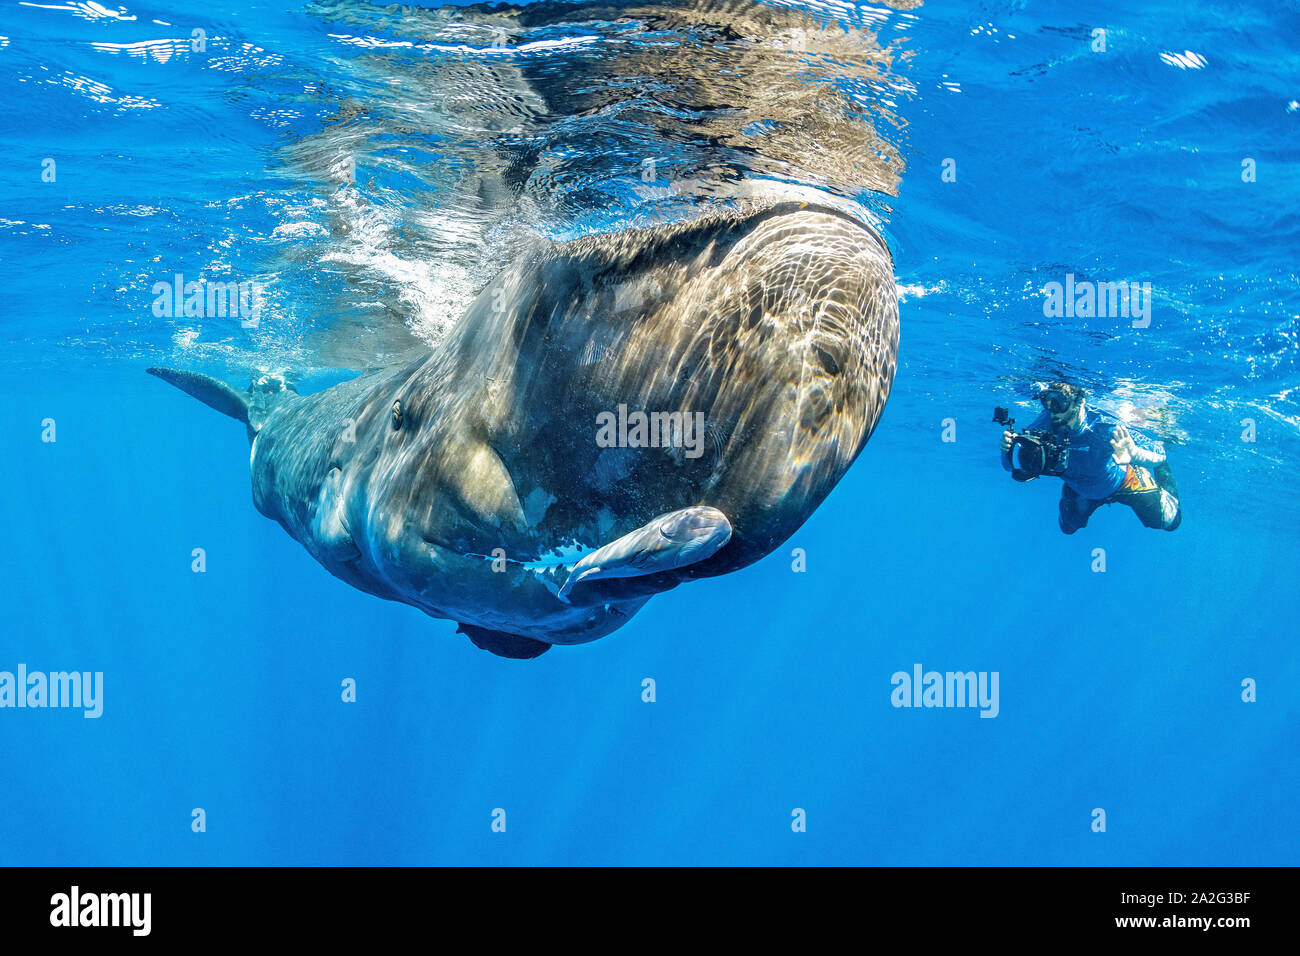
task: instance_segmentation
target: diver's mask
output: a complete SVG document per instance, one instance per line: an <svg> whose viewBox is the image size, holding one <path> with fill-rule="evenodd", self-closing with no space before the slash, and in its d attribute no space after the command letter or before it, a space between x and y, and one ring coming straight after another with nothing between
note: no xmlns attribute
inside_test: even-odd
<svg viewBox="0 0 1300 956"><path fill-rule="evenodd" d="M1057 418L1065 416L1077 407L1082 398L1082 393L1076 388L1065 383L1055 383L1039 386L1037 396L1046 411Z"/></svg>

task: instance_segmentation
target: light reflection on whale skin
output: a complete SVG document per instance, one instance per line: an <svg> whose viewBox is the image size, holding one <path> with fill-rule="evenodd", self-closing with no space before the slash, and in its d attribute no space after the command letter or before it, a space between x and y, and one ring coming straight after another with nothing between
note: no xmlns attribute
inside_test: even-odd
<svg viewBox="0 0 1300 956"><path fill-rule="evenodd" d="M315 186L294 211L312 220L324 238L309 244L283 243L276 249L288 285L316 282L321 263L347 281L319 306L300 302L293 316L306 337L299 350L319 365L357 369L389 363L415 336L431 346L441 340L478 292L525 250L535 232L558 240L694 218L714 205L746 200L803 198L877 223L886 220L904 168L898 103L914 92L905 69L912 14L838 3L763 4L740 0L570 2L432 9L378 7L365 0L314 0L306 7L340 48L335 71L314 89L325 117L322 128L286 145L278 156L287 179ZM538 47L565 37L583 42Z"/></svg>

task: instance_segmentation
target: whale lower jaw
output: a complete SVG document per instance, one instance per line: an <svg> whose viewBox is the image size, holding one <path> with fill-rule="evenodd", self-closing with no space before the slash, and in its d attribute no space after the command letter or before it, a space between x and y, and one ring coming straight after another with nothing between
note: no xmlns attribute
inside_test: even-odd
<svg viewBox="0 0 1300 956"><path fill-rule="evenodd" d="M438 618L451 620L478 646L500 656L518 659L534 658L554 644L576 645L594 641L622 627L654 595L675 588L685 577L680 572L717 554L731 540L732 526L721 510L698 505L659 515L641 527L601 547L571 554L563 561L523 561L496 554L454 549L425 536L416 555L407 550L398 566L409 569L404 573L375 573L389 594ZM391 540L387 547L367 548L372 558L386 551L392 557ZM450 578L461 582L455 589L444 586ZM509 615L495 609L513 607ZM423 565L425 573L408 570Z"/></svg>
<svg viewBox="0 0 1300 956"><path fill-rule="evenodd" d="M652 595L676 586L677 581L668 573L711 558L731 539L732 527L722 512L704 505L659 515L640 528L584 555L570 565L512 562L513 586L528 589L545 588L559 607L549 609L547 624L490 622L475 615L425 608L429 613L457 620L457 633L465 634L477 647L507 659L534 659L557 644L581 644L596 640L621 627ZM463 553L457 558L480 563L494 560L488 555Z"/></svg>
<svg viewBox="0 0 1300 956"><path fill-rule="evenodd" d="M683 568L710 558L729 542L733 529L726 516L716 508L698 505L657 516L645 525L582 557L574 566L556 597L571 604L574 590L586 584L613 579L648 577Z"/></svg>

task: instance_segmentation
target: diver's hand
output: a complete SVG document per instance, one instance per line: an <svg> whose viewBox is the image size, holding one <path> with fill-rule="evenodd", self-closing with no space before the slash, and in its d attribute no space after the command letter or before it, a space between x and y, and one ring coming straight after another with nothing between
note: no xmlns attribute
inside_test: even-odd
<svg viewBox="0 0 1300 956"><path fill-rule="evenodd" d="M1002 432L1000 447L1002 453L1006 454L1010 452L1014 441L1014 432L1009 429Z"/></svg>
<svg viewBox="0 0 1300 956"><path fill-rule="evenodd" d="M1113 457L1116 463L1122 465L1131 464L1139 456L1139 452L1130 434L1124 425L1119 425L1114 429L1111 443L1113 451Z"/></svg>

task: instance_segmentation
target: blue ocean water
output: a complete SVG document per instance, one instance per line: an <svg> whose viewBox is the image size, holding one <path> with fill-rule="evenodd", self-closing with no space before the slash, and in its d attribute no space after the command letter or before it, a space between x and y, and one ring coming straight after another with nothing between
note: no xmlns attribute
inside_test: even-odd
<svg viewBox="0 0 1300 956"><path fill-rule="evenodd" d="M356 2L200 5L15 4L0 17L0 88L4 88L0 250L9 305L3 324L0 513L10 543L0 560L0 670L103 672L103 712L0 708L3 864L1295 864L1300 717L1293 467L1300 445L1297 392L1300 14L1283 4L940 3L899 10L847 4L807 5L831 31L868 30L890 57L879 78L832 57L807 63L809 82L844 81L902 176L895 193L864 196L890 242L902 297L900 367L883 421L847 477L792 540L755 566L659 595L615 635L520 663L487 655L445 623L346 587L251 506L244 430L143 373L157 363L204 370L242 384L256 368L297 369L305 391L437 336L510 245L493 214L466 205L451 183L483 151L480 99L452 108L444 60L521 57L513 35L497 53L445 50L418 18ZM1061 376L1082 383L1100 405L1166 444L1186 513L1176 533L1149 531L1122 508L1104 508L1075 536L1057 530L1055 480L1014 484L998 464L995 403L1032 418L1029 382ZM519 217L567 233L610 227L636 211L598 164L617 156L637 182L640 154L619 154L633 135L675 163L650 124L589 140L590 153L531 181L548 203ZM261 323L155 316L153 284L173 274L255 277L268 291ZM1152 321L1044 315L1042 288L1064 278L1150 282ZM999 673L999 710L893 707L893 674L923 669ZM791 179L844 193L843 180L791 161ZM596 43L581 62L598 78L622 52Z"/></svg>

